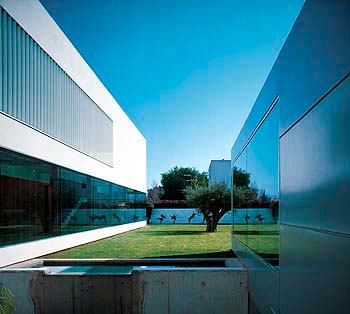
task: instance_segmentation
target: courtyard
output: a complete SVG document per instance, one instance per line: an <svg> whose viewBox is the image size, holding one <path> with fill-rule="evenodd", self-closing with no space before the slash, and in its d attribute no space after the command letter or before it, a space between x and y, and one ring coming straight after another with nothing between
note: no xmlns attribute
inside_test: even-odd
<svg viewBox="0 0 350 314"><path fill-rule="evenodd" d="M145 227L98 241L48 255L43 258L148 258L171 257L195 257L193 258L229 257L233 256L231 248L231 237L232 225L219 225L217 231L212 233L206 233L204 225L175 225L149 225ZM256 249L259 253L272 254L278 252L278 234L272 225L249 225L250 231L248 235L251 247ZM246 234L247 225L236 225L235 230L238 238L244 243L245 239L242 234Z"/></svg>

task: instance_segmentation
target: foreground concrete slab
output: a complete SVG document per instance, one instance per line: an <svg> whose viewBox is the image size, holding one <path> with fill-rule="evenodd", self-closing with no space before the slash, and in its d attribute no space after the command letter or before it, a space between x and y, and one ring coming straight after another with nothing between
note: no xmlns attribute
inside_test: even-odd
<svg viewBox="0 0 350 314"><path fill-rule="evenodd" d="M247 274L244 269L226 268L177 268L179 269L159 270L136 270L133 274L133 287L137 287L133 291L133 313L141 314L162 313L182 314L243 313L247 313L248 308L247 287Z"/></svg>
<svg viewBox="0 0 350 314"><path fill-rule="evenodd" d="M120 260L116 259L80 260L43 260L38 259L31 261L0 270L0 284L8 288L14 295L16 314L109 314L114 313L129 314L164 314L169 313L176 314L239 313L246 314L248 309L247 274L246 270L237 259L212 259L156 259ZM117 273L119 268L124 268L127 264L132 271ZM84 274L83 269L89 269Z"/></svg>

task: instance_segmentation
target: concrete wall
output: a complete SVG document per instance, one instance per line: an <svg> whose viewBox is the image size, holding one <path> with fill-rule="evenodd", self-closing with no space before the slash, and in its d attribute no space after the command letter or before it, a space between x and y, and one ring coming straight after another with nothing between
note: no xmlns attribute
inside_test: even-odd
<svg viewBox="0 0 350 314"><path fill-rule="evenodd" d="M28 270L0 270L0 283L12 292L14 296L16 314L80 314L131 313L132 309L132 305L131 296L132 292L131 285L131 276L116 275L102 276L104 275L84 276L49 276L45 275L45 271L36 269Z"/></svg>
<svg viewBox="0 0 350 314"><path fill-rule="evenodd" d="M35 312L34 304L30 295L31 284L43 276L44 271L33 270L19 271L12 271L0 270L0 284L10 291L13 296L14 306L17 314L34 314Z"/></svg>
<svg viewBox="0 0 350 314"><path fill-rule="evenodd" d="M216 313L225 314L231 313L244 314L248 312L247 283L247 272L243 269L229 269L225 268L187 269L181 268L176 270L171 270L135 271L133 277L133 287L138 287L138 289L134 289L133 294L133 313L142 314L172 313L173 314L212 314Z"/></svg>
<svg viewBox="0 0 350 314"><path fill-rule="evenodd" d="M148 222L144 221L140 221L138 222L132 223L110 227L108 227L82 232L54 237L52 238L34 241L13 245L7 246L0 248L0 267L2 267L19 262L52 253L98 240L146 226Z"/></svg>
<svg viewBox="0 0 350 314"><path fill-rule="evenodd" d="M73 276L69 275L67 276L43 276L37 280L32 284L30 294L37 313L44 314L84 314L131 313L132 306L131 293L132 295L131 276L121 275L115 275Z"/></svg>
<svg viewBox="0 0 350 314"><path fill-rule="evenodd" d="M11 136L0 136L0 146L8 149L74 170L146 193L146 140L98 78L40 3L36 0L23 0L19 1L5 0L0 0L0 4L21 26L55 61L79 86L113 121L113 168L94 159L7 116L0 114L0 134L11 134Z"/></svg>
<svg viewBox="0 0 350 314"><path fill-rule="evenodd" d="M181 314L227 314L232 313L247 314L248 308L247 281L247 274L244 268L240 267L200 268L175 268L171 269L164 267L160 269L138 269L127 275L113 275L90 274L75 275L71 274L55 275L39 268L27 269L14 269L0 270L0 283L12 291L14 295L16 314L63 314L108 314L112 313L123 314L129 313L138 314L162 314L166 313Z"/></svg>

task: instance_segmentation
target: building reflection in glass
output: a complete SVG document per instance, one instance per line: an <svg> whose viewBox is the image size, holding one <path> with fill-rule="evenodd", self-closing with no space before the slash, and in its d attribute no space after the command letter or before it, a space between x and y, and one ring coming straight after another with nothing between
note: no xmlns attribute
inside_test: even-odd
<svg viewBox="0 0 350 314"><path fill-rule="evenodd" d="M272 264L278 264L279 248L279 190L278 169L279 165L278 160L279 156L278 117L278 106L275 106L254 135L251 140L239 156L234 162L233 173L233 197L234 221L233 232L234 236L256 253L267 260Z"/></svg>

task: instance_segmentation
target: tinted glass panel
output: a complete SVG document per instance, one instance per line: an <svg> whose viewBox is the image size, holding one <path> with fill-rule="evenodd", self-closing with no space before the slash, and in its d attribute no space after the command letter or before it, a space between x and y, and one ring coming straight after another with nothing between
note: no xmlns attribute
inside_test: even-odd
<svg viewBox="0 0 350 314"><path fill-rule="evenodd" d="M58 179L59 183L58 188L59 188L58 193L60 213L60 226L61 234L65 234L75 232L93 229L93 224L90 217L92 216L92 204L93 198L91 182L93 178L67 169L60 168Z"/></svg>
<svg viewBox="0 0 350 314"><path fill-rule="evenodd" d="M134 222L145 219L145 193L138 192L121 186L70 170L5 150L0 148L0 246L28 241L109 226Z"/></svg>
<svg viewBox="0 0 350 314"><path fill-rule="evenodd" d="M278 106L275 106L266 119L257 131L243 152L234 164L233 174L234 190L233 195L234 219L234 225L233 232L235 237L241 241L258 254L268 260L273 264L278 264L279 246L279 194L278 165L279 140L278 133Z"/></svg>
<svg viewBox="0 0 350 314"><path fill-rule="evenodd" d="M56 167L37 160L31 159L1 151L0 152L0 167L1 171L0 182L0 243L2 245L25 241L29 239L33 240L59 234L59 220L57 208L55 201L55 185L53 173L57 172Z"/></svg>
<svg viewBox="0 0 350 314"><path fill-rule="evenodd" d="M233 180L233 198L232 196L233 204L233 224L234 222L233 232L236 238L247 245L247 223L250 217L247 216L247 211L245 199L247 197L244 195L248 186L248 182L247 180L248 176L246 171L247 157L246 150L244 150L239 157L235 162L232 176Z"/></svg>
<svg viewBox="0 0 350 314"><path fill-rule="evenodd" d="M275 107L268 117L261 126L247 147L247 171L250 175L250 186L251 194L247 206L249 208L250 220L247 226L247 245L262 257L274 259L278 257L279 243L278 209L279 205L278 161L278 144L279 140L278 133L278 107Z"/></svg>

